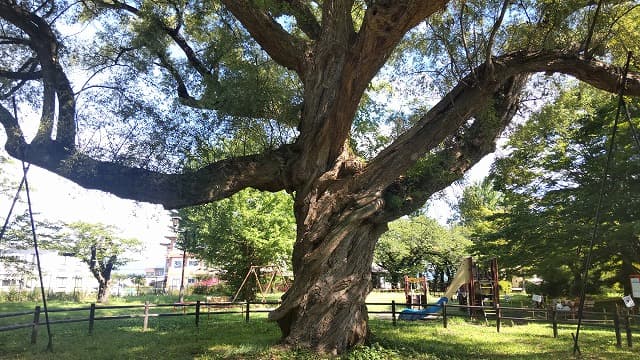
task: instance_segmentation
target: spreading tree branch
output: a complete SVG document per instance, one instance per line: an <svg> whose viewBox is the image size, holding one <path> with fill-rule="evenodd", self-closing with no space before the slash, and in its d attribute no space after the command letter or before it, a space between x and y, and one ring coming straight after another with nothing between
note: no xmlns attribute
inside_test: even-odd
<svg viewBox="0 0 640 360"><path fill-rule="evenodd" d="M308 68L309 74L305 76L305 95L317 102L306 102L300 126L300 136L297 141L301 151L297 177L302 178L312 177L329 169L337 158L342 154L345 142L349 134L359 101L371 80L376 75L408 30L444 6L448 1L443 0L430 2L405 0L401 1L378 1L368 7L358 33L354 32L353 21L351 16L352 2L340 1L336 0L323 2L323 37L313 45L313 57Z"/></svg>
<svg viewBox="0 0 640 360"><path fill-rule="evenodd" d="M49 100L53 91L57 100L58 113L56 135L56 143L60 146L70 149L74 149L76 132L75 123L75 98L69 81L58 59L59 46L56 37L49 24L42 18L32 13L26 8L12 1L0 0L0 12L6 20L12 23L30 37L29 45L36 53L41 69L45 86L45 102L49 102L44 108L38 135L34 141L39 142L51 142L52 129L47 122L54 118L54 109ZM40 131L49 130L49 133L45 134ZM8 134L9 137L15 134Z"/></svg>
<svg viewBox="0 0 640 360"><path fill-rule="evenodd" d="M295 18L298 26L311 40L318 40L321 35L321 27L311 10L305 3L299 0L280 0L279 2L289 7L291 11L291 15Z"/></svg>
<svg viewBox="0 0 640 360"><path fill-rule="evenodd" d="M36 59L31 58L23 64L20 68L15 71L0 70L0 77L13 80L36 80L41 79L42 75L41 71L36 71L37 63Z"/></svg>
<svg viewBox="0 0 640 360"><path fill-rule="evenodd" d="M280 24L276 22L266 10L255 5L250 0L222 0L226 7L242 24L247 29L251 35L270 56L275 61L279 64L287 68L296 72L301 76L303 75L303 58L306 46L302 41L296 38L284 30Z"/></svg>
<svg viewBox="0 0 640 360"><path fill-rule="evenodd" d="M328 121L314 128L301 128L301 138L306 137L305 146L321 141L331 141L340 152L334 157L321 158L298 144L281 148L258 155L240 157L220 161L195 171L178 174L166 174L93 159L75 150L75 101L68 81L57 59L58 44L48 23L11 1L0 0L0 12L4 19L16 25L30 37L29 43L37 56L44 82L44 105L40 128L35 141L26 143L18 122L8 110L0 106L0 120L7 134L6 150L13 156L42 167L88 188L111 192L119 197L162 204L169 208L205 203L226 197L246 187L268 190L299 190L306 179L291 175L300 165L322 169L323 163L305 159L328 161L329 167L343 150L344 141L353 117L351 106L356 106L364 89L377 69L369 63L382 63L402 36L393 26L409 29L429 12L437 10L437 6L425 5L423 1L378 2L367 9L363 26L354 41L356 46L347 48L348 54L345 70L337 77L335 95L339 101L326 103L332 113L323 119ZM494 138L501 128L489 127L480 115L485 104L496 101L495 96L501 94L511 80L537 72L557 72L571 75L603 90L615 92L620 84L621 70L604 63L575 54L567 54L560 51L518 52L494 58L495 76L489 79L482 66L476 69L479 78L466 77L439 103L435 106L412 128L401 136L360 171L356 172L351 183L356 193L365 188L392 194L391 184L398 184L399 189L434 189L446 185L446 180L436 184L421 176L401 179L419 160L439 146L445 149L435 155L444 160L438 171L450 171L458 175L474 163L481 154L491 151ZM244 23L255 18L257 23L250 31L264 30L271 34L280 34L278 39L267 40L281 43L290 53L282 55L281 61L298 64L298 42L286 42L293 39L264 12L248 5L249 1L239 1L229 5ZM630 74L626 80L628 96L640 96L640 74ZM456 144L444 142L475 116L475 121ZM51 140L55 111L59 117L55 140ZM303 157L301 151L306 151L316 157ZM374 54L373 59L365 58L365 54ZM270 53L278 49L270 46ZM477 138L466 134L476 133Z"/></svg>
<svg viewBox="0 0 640 360"><path fill-rule="evenodd" d="M384 198L391 200L379 218L386 222L417 210L422 207L431 195L445 188L455 181L463 177L464 173L485 156L495 151L497 139L511 121L517 111L522 91L527 82L528 75L524 73L510 78L495 92L486 106L473 115L474 122L446 140L441 148L420 161L407 175L399 178L385 189Z"/></svg>
<svg viewBox="0 0 640 360"><path fill-rule="evenodd" d="M499 29L502 24L505 15L511 0L504 0L503 3L500 14L499 15L491 30L487 43L485 51L485 59L487 71L492 72L493 70L492 58L493 54L493 46Z"/></svg>
<svg viewBox="0 0 640 360"><path fill-rule="evenodd" d="M167 34L182 51L191 67L197 71L207 83L212 83L217 81L217 72L209 69L204 62L202 62L194 50L180 32L183 20L182 13L176 6L174 6L177 16L177 23L174 28L170 27L159 16L152 19L159 28ZM183 104L196 108L211 108L208 102L199 100L190 95L182 76L178 70L172 65L167 54L160 54L156 53L162 64L169 72L176 82L178 98L182 100ZM142 16L140 10L128 4L118 1L109 2L101 1L96 1L97 5L107 8L126 11L138 17Z"/></svg>
<svg viewBox="0 0 640 360"><path fill-rule="evenodd" d="M585 56L590 57L592 56L590 49L592 38L596 25L598 19L602 4L602 0L599 0L595 9L592 20L589 27L587 35L582 46L583 51Z"/></svg>
<svg viewBox="0 0 640 360"><path fill-rule="evenodd" d="M477 80L470 75L463 79L437 104L431 109L410 129L399 137L376 157L371 162L361 175L367 185L361 184L360 186L382 189L396 180L397 174L405 174L416 161L438 146L449 136L475 115L491 98L507 79L520 74L528 74L540 72L552 73L556 72L573 76L597 88L614 93L620 85L621 70L599 61L574 54L567 54L560 51L550 51L528 52L522 51L494 58L494 77L489 77L484 68L487 64L482 64L475 72L478 76ZM626 95L640 96L640 73L628 74Z"/></svg>

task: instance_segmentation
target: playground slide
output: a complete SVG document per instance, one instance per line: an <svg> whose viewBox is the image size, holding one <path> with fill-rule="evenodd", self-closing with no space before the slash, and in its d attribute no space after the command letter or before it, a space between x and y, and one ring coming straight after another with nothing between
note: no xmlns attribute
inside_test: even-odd
<svg viewBox="0 0 640 360"><path fill-rule="evenodd" d="M410 321L423 319L430 315L434 315L440 312L442 308L442 305L448 302L448 299L445 297L441 297L436 304L428 307L424 309L404 309L399 315L399 320L410 320Z"/></svg>
<svg viewBox="0 0 640 360"><path fill-rule="evenodd" d="M451 282L444 295L447 299L451 299L452 296L456 294L457 290L463 285L468 282L471 276L470 271L470 266L471 258L469 257L464 259L462 263L459 266L455 276Z"/></svg>
<svg viewBox="0 0 640 360"><path fill-rule="evenodd" d="M429 315L437 314L441 309L443 304L447 303L450 298L454 295L461 286L468 282L471 275L469 271L471 258L465 258L459 267L454 278L445 292L444 296L439 299L436 304L423 309L405 309L399 314L399 319L404 320L417 320L422 319Z"/></svg>

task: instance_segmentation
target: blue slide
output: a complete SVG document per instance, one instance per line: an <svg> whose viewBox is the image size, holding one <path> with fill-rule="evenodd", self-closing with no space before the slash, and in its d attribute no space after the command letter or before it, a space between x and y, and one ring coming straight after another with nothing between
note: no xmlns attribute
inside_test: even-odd
<svg viewBox="0 0 640 360"><path fill-rule="evenodd" d="M439 313L442 309L442 305L448 302L448 297L441 297L436 303L436 305L429 306L424 309L405 309L400 313L399 318L401 320L409 320L411 321L423 319L429 315L434 315Z"/></svg>

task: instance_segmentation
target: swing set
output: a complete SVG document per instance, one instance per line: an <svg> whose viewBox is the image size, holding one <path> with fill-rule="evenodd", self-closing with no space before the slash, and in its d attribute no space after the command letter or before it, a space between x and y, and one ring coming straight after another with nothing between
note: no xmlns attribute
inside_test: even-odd
<svg viewBox="0 0 640 360"><path fill-rule="evenodd" d="M251 265L243 281L234 296L232 302L236 301L242 290L247 284L249 279L253 276L261 296L262 302L266 302L266 295L275 289L276 280L279 279L280 285L286 288L289 286L288 277L284 272L281 267L276 265L256 266ZM266 282L263 287L263 283L261 280L261 276ZM267 279L264 279L265 275Z"/></svg>

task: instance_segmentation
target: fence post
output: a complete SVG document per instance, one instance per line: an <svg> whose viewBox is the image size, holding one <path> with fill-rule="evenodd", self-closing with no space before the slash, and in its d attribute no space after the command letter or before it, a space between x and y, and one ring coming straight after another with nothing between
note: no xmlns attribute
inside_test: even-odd
<svg viewBox="0 0 640 360"><path fill-rule="evenodd" d="M144 308L143 328L143 332L147 330L148 328L149 309L149 301L145 301Z"/></svg>
<svg viewBox="0 0 640 360"><path fill-rule="evenodd" d="M32 344L36 344L38 335L39 327L39 321L41 309L39 305L35 306L33 322L32 328L31 343Z"/></svg>
<svg viewBox="0 0 640 360"><path fill-rule="evenodd" d="M443 327L446 328L447 328L448 324L447 315L447 303L445 302L444 301L442 305L443 317Z"/></svg>
<svg viewBox="0 0 640 360"><path fill-rule="evenodd" d="M89 322L89 335L92 335L94 327L95 311L96 306L95 303L91 303L90 305Z"/></svg>
<svg viewBox="0 0 640 360"><path fill-rule="evenodd" d="M245 320L248 324L250 317L250 304L249 300L246 300L246 309Z"/></svg>
<svg viewBox="0 0 640 360"><path fill-rule="evenodd" d="M616 347L620 348L621 346L621 338L620 323L619 310L617 307L616 310L614 314L614 324L616 340Z"/></svg>
<svg viewBox="0 0 640 360"><path fill-rule="evenodd" d="M196 327L200 326L199 325L200 309L200 300L197 300L196 303L195 315L195 319Z"/></svg>
<svg viewBox="0 0 640 360"><path fill-rule="evenodd" d="M625 317L625 325L626 331L627 343L628 347L632 348L632 334L631 330L630 321L629 311L627 309Z"/></svg>
<svg viewBox="0 0 640 360"><path fill-rule="evenodd" d="M392 320L393 326L397 326L396 311L396 304L395 300L392 300Z"/></svg>
<svg viewBox="0 0 640 360"><path fill-rule="evenodd" d="M554 307L552 311L552 317L553 333L553 337L556 338L558 337L558 328L557 315L557 311L555 307Z"/></svg>
<svg viewBox="0 0 640 360"><path fill-rule="evenodd" d="M496 324L497 331L498 333L500 332L501 322L501 311L500 304L496 304L496 313L497 317Z"/></svg>

